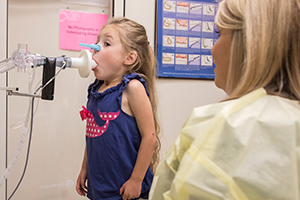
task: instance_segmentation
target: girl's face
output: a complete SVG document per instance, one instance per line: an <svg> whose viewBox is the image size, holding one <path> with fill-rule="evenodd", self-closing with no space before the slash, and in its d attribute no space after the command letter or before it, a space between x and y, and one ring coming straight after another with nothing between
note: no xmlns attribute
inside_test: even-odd
<svg viewBox="0 0 300 200"><path fill-rule="evenodd" d="M215 82L216 86L222 89L226 92L226 85L227 81L228 71L230 60L231 45L232 39L232 30L228 29L217 28L219 29L219 37L217 41L214 45L211 50L212 55L214 59L214 63L216 66L215 70L214 68L215 78Z"/></svg>
<svg viewBox="0 0 300 200"><path fill-rule="evenodd" d="M124 64L127 54L120 39L118 31L111 25L107 25L104 29L101 30L99 38L100 39L99 43L97 44L101 46L100 52L94 51L92 58L98 64L94 70L95 77L100 80L106 80L110 81L112 80L119 79L126 73L127 69L125 63Z"/></svg>

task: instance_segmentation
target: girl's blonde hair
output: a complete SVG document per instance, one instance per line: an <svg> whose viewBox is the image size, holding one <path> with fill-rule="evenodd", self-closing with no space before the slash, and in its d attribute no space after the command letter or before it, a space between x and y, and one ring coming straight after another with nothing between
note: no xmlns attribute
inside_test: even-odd
<svg viewBox="0 0 300 200"><path fill-rule="evenodd" d="M222 28L233 30L230 62L227 81L226 90L230 98L237 98L246 94L258 88L263 87L271 94L278 95L284 95L291 99L295 99L300 100L300 5L299 0L225 0L219 4L219 10L216 16L216 25Z"/></svg>
<svg viewBox="0 0 300 200"><path fill-rule="evenodd" d="M113 18L107 22L103 29L107 26L113 25L119 33L120 39L124 47L127 52L134 51L137 53L137 59L133 65L129 67L128 73L139 73L146 82L149 94L149 97L152 107L153 114L155 126L155 130L157 138L154 152L152 161L150 166L154 173L159 160L159 153L161 145L158 135L160 132L160 128L157 115L157 101L156 86L155 82L156 78L156 58L152 49L149 44L148 39L145 28L140 24L134 21L127 18L121 17Z"/></svg>

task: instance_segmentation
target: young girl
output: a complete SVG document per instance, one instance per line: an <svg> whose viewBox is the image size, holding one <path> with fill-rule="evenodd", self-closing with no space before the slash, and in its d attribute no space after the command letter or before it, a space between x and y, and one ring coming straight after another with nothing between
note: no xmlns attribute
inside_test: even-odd
<svg viewBox="0 0 300 200"><path fill-rule="evenodd" d="M145 29L142 25L126 18L114 18L103 27L97 39L97 44L101 46L101 51L93 51L93 60L98 64L94 71L96 79L94 83L89 86L87 108L83 108L82 115L87 122L86 133L86 147L81 170L77 182L76 189L79 195L86 195L91 199L123 200L140 198L147 199L152 182L153 174L153 170L157 162L158 152L160 145L157 135L159 132L159 127L156 115L156 97L155 93L156 61L154 54L149 44Z"/></svg>

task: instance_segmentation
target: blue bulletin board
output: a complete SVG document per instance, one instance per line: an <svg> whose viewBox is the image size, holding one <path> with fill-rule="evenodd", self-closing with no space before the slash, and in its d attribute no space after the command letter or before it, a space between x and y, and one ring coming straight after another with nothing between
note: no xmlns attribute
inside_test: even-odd
<svg viewBox="0 0 300 200"><path fill-rule="evenodd" d="M218 38L217 29L214 22L215 17L218 6L217 0L157 0L157 22L156 43L157 61L158 59L157 76L159 77L190 78L214 79L214 69L215 67L211 53L211 48Z"/></svg>

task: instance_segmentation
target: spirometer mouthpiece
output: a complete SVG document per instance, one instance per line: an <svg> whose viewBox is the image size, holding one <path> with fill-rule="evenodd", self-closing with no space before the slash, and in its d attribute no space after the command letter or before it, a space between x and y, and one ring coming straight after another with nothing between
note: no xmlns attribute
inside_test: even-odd
<svg viewBox="0 0 300 200"><path fill-rule="evenodd" d="M90 52L87 50L82 50L79 55L79 58L71 58L71 68L77 68L79 72L80 76L85 78L88 77L92 69L94 69L97 65L95 61L92 58L91 52Z"/></svg>

